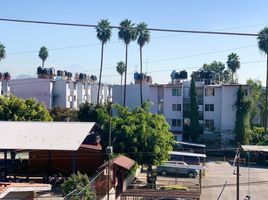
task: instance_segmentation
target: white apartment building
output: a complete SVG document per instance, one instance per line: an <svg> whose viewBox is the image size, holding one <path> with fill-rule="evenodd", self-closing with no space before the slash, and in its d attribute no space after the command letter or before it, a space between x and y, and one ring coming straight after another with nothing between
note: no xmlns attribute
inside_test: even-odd
<svg viewBox="0 0 268 200"><path fill-rule="evenodd" d="M97 103L97 90L98 86L97 83L84 82L80 81L69 80L58 78L54 79L42 78L31 78L27 79L14 79L10 81L10 90L12 94L20 98L36 98L38 101L43 102L48 109L58 106L66 108L78 109L80 104L87 102L95 104ZM103 84L101 88L100 95L101 103L106 103L108 95L111 94L111 87L107 85Z"/></svg>
<svg viewBox="0 0 268 200"><path fill-rule="evenodd" d="M149 100L150 104L150 112L155 113L163 114L166 118L167 121L170 126L170 130L174 133L175 138L178 140L182 140L183 122L183 104L182 85L155 85L143 84L143 101ZM132 109L140 105L140 84L132 84L127 86L126 106ZM118 85L114 85L112 90L113 92L113 102L123 105L123 86Z"/></svg>
<svg viewBox="0 0 268 200"><path fill-rule="evenodd" d="M10 91L9 81L7 80L0 80L0 96L3 95L8 94Z"/></svg>
<svg viewBox="0 0 268 200"><path fill-rule="evenodd" d="M204 82L196 82L196 91L199 110L199 121L204 130L204 135L211 136L216 133L221 135L222 139L230 139L229 137L234 129L235 123L236 111L235 104L237 96L237 91L239 87L239 84L229 84L205 85ZM179 141L182 140L183 126L189 124L189 116L187 116L186 112L189 108L190 96L189 98L190 81L186 81L179 83L162 85L152 84L153 85L145 84L143 86L143 101L149 100L151 105L150 110L153 113L160 113L164 115L170 127L171 132L173 132L175 139ZM126 106L132 109L140 105L140 99L139 84L127 85L127 97ZM113 86L113 95L115 103L123 104L123 89L118 85ZM248 89L248 86L244 85L243 87Z"/></svg>

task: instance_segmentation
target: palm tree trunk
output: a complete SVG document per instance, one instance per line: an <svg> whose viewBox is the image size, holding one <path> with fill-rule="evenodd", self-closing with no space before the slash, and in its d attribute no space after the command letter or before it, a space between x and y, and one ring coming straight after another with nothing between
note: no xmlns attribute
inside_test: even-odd
<svg viewBox="0 0 268 200"><path fill-rule="evenodd" d="M44 68L44 60L42 60L42 68Z"/></svg>
<svg viewBox="0 0 268 200"><path fill-rule="evenodd" d="M123 89L122 91L123 81L122 83L123 79L123 74L121 74L121 85L120 89L121 93L120 91L121 101L121 106L123 103L123 97L122 99Z"/></svg>
<svg viewBox="0 0 268 200"><path fill-rule="evenodd" d="M125 72L124 87L124 100L123 105L125 108L126 104L126 89L127 75L127 64L128 50L128 44L126 44L125 60Z"/></svg>
<svg viewBox="0 0 268 200"><path fill-rule="evenodd" d="M98 86L97 99L97 104L101 103L99 102L100 98L99 98L101 83L102 74L103 60L103 52L104 44L102 41L101 52L101 63L100 67L99 82Z"/></svg>
<svg viewBox="0 0 268 200"><path fill-rule="evenodd" d="M140 96L141 106L143 102L142 87L142 46L140 46Z"/></svg>
<svg viewBox="0 0 268 200"><path fill-rule="evenodd" d="M267 62L266 77L266 89L265 104L265 112L264 125L264 130L266 135L267 133L267 102L268 88L268 54L266 55L267 57Z"/></svg>

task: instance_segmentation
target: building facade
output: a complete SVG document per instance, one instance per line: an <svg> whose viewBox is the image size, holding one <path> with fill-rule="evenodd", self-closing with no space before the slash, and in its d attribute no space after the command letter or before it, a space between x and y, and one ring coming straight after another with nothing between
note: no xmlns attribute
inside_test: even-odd
<svg viewBox="0 0 268 200"><path fill-rule="evenodd" d="M82 81L57 78L56 79L38 78L30 78L28 79L15 79L10 81L10 92L14 95L20 98L35 98L39 101L45 104L48 109L59 106L65 108L78 109L80 104L87 102L89 103L96 104L97 102L97 94L98 84L96 83ZM102 104L106 103L108 97L111 93L111 87L102 83L100 93L100 99Z"/></svg>
<svg viewBox="0 0 268 200"><path fill-rule="evenodd" d="M235 125L236 112L235 103L237 99L237 92L240 85L238 84L224 84L206 85L205 82L196 82L196 91L199 115L199 122L203 129L203 137L212 138L211 136L217 136L225 140L232 139ZM187 112L190 106L190 98L189 94L190 88L190 81L186 81L182 82L178 82L171 84L143 84L143 101L149 100L150 104L150 112L162 114L165 116L166 120L170 127L170 131L173 133L176 140L181 141L183 137L183 132L185 127L191 123ZM140 99L139 84L127 85L127 91L126 106L132 109L140 105ZM113 92L114 102L117 103L122 104L123 100L123 88L116 84L113 88ZM246 89L250 89L248 85L241 86Z"/></svg>

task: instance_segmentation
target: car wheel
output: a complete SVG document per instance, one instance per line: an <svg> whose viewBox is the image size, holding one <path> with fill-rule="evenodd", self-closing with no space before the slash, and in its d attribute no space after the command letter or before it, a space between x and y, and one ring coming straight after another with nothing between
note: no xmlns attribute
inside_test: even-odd
<svg viewBox="0 0 268 200"><path fill-rule="evenodd" d="M192 172L189 172L188 175L189 178L194 178L195 176L196 175Z"/></svg>
<svg viewBox="0 0 268 200"><path fill-rule="evenodd" d="M161 175L166 176L167 175L167 171L163 170L162 172L161 170Z"/></svg>

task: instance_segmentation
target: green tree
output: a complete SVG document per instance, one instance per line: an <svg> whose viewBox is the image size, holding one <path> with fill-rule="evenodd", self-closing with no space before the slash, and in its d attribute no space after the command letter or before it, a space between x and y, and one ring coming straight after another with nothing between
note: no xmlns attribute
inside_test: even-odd
<svg viewBox="0 0 268 200"><path fill-rule="evenodd" d="M247 91L242 88L242 86L239 86L237 93L237 100L235 104L236 108L236 119L234 132L236 141L240 143L241 144L248 144L249 142L249 137L251 133L250 120L250 114L251 104L252 104L250 99L247 95Z"/></svg>
<svg viewBox="0 0 268 200"><path fill-rule="evenodd" d="M104 45L110 40L112 33L110 25L110 23L107 19L103 19L98 22L98 26L96 27L97 37L101 42L101 60L100 69L99 80L97 96L97 104L99 104L99 96L101 84L102 73L103 63L103 55Z"/></svg>
<svg viewBox="0 0 268 200"><path fill-rule="evenodd" d="M96 199L96 195L90 188L90 183L89 178L85 173L84 175L79 172L76 174L72 174L61 186L64 193L66 196L67 194L66 199L73 200L94 200Z"/></svg>
<svg viewBox="0 0 268 200"><path fill-rule="evenodd" d="M118 34L119 39L123 40L125 44L125 71L124 88L124 97L123 104L125 107L126 103L126 89L127 75L128 57L128 47L131 41L132 41L136 40L137 36L137 33L135 28L135 24L130 21L132 20L124 19L120 24L120 26Z"/></svg>
<svg viewBox="0 0 268 200"><path fill-rule="evenodd" d="M268 27L264 27L259 33L259 36L257 37L258 45L259 49L266 54L267 59L266 72L266 87L265 104L265 112L264 123L265 133L267 133L267 115L268 113L267 109L268 103L267 105L268 85Z"/></svg>
<svg viewBox="0 0 268 200"><path fill-rule="evenodd" d="M42 68L44 68L44 63L45 61L48 57L48 49L44 46L42 46L39 51L39 57L42 61Z"/></svg>
<svg viewBox="0 0 268 200"><path fill-rule="evenodd" d="M250 113L250 119L252 126L254 122L254 118L258 115L260 115L262 119L262 114L264 111L264 107L260 104L262 104L263 94L261 81L259 80L254 80L250 79L246 82L250 87L250 96L252 103Z"/></svg>
<svg viewBox="0 0 268 200"><path fill-rule="evenodd" d="M122 87L123 73L124 75L125 69L125 65L123 61L121 61L117 63L116 69L119 74L120 74L121 78L121 87Z"/></svg>
<svg viewBox="0 0 268 200"><path fill-rule="evenodd" d="M5 45L4 47L4 45L0 43L0 61L6 57Z"/></svg>
<svg viewBox="0 0 268 200"><path fill-rule="evenodd" d="M101 126L106 122L104 121L108 121L109 114L108 113L107 106L105 105L94 105L87 102L82 104L81 104L77 113L77 119L78 121L87 122L95 122L99 125Z"/></svg>
<svg viewBox="0 0 268 200"><path fill-rule="evenodd" d="M0 120L7 121L51 121L52 119L49 113L44 104L41 103L36 100L31 98L27 99L23 99L15 97L15 96L6 95L4 96L0 96Z"/></svg>
<svg viewBox="0 0 268 200"><path fill-rule="evenodd" d="M150 39L150 32L147 27L147 24L143 22L141 22L136 26L137 30L137 34L138 38L137 37L137 42L139 46L140 52L140 97L141 105L143 104L142 89L142 80L141 78L143 73L142 66L142 52L143 46L147 43L149 43Z"/></svg>
<svg viewBox="0 0 268 200"><path fill-rule="evenodd" d="M190 141L196 141L198 137L200 130L199 120L198 115L199 117L198 110L197 97L196 92L195 81L193 77L193 75L191 79L190 92L190 127Z"/></svg>
<svg viewBox="0 0 268 200"><path fill-rule="evenodd" d="M165 120L164 116L157 114L153 114L149 112L149 103L145 102L142 106L135 109L131 111L129 108L121 106L117 104L113 107L116 111L117 115L112 118L112 138L114 150L115 154L125 154L135 160L139 164L146 164L148 165L159 164L169 158L169 153L172 149L173 139L173 135L169 131L169 126ZM103 142L104 150L107 145L107 140L108 136L109 124L106 120L104 131L102 138L104 138Z"/></svg>
<svg viewBox="0 0 268 200"><path fill-rule="evenodd" d="M203 65L202 69L206 71L212 71L215 75L214 79L220 81L225 79L222 78L224 78L223 75L226 70L224 72L225 67L224 63L216 61L211 62L213 63L207 64L208 63L203 64Z"/></svg>
<svg viewBox="0 0 268 200"><path fill-rule="evenodd" d="M233 77L235 72L240 68L240 63L239 56L237 54L233 53L232 53L228 55L227 65L230 70L231 70L232 74L232 82L234 82L234 77Z"/></svg>
<svg viewBox="0 0 268 200"><path fill-rule="evenodd" d="M49 110L51 116L54 122L55 121L77 121L77 111L73 110L69 108L57 107L52 108L50 111Z"/></svg>

